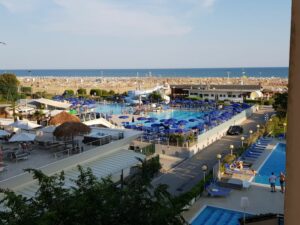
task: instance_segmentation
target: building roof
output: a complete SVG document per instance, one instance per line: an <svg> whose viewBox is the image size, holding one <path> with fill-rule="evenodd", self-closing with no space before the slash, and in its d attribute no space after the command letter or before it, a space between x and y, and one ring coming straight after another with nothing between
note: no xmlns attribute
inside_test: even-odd
<svg viewBox="0 0 300 225"><path fill-rule="evenodd" d="M103 178L121 172L121 170L137 165L139 162L138 158L144 159L145 157L144 155L128 150L121 150L103 157L101 157L93 161L82 164L80 165L85 169L90 167L94 175L98 178ZM35 181L26 185L21 186L15 190L17 193L27 197L33 197L38 189L38 185ZM75 165L74 167L70 169L65 171L65 181L66 181L65 185L68 187L75 186L71 179L77 179L79 173L78 169Z"/></svg>
<svg viewBox="0 0 300 225"><path fill-rule="evenodd" d="M28 100L28 104L35 104L37 103L46 105L51 106L55 108L64 109L69 109L71 105L71 104L63 102L56 101L48 99L42 98L38 98L40 99L33 99L29 101Z"/></svg>
<svg viewBox="0 0 300 225"><path fill-rule="evenodd" d="M172 85L171 88L182 89L197 89L216 90L224 90L228 91L233 90L243 90L252 91L261 90L261 85L243 85L237 84L231 85L218 85L214 84L210 85L203 85L199 84L201 85Z"/></svg>

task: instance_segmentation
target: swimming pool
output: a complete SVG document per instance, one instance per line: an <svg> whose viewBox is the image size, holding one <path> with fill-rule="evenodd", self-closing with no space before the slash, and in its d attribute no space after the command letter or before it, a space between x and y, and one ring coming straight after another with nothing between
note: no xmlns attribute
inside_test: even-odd
<svg viewBox="0 0 300 225"><path fill-rule="evenodd" d="M280 172L284 172L285 174L286 166L286 144L280 143L275 146L275 148L267 159L263 165L259 170L257 175L255 176L254 181L254 182L262 184L269 184L269 180L268 180L272 172L279 178ZM280 185L279 180L278 178L275 185L279 186Z"/></svg>
<svg viewBox="0 0 300 225"><path fill-rule="evenodd" d="M132 114L133 110L132 107L128 107L128 106L124 104L115 103L111 104L97 104L96 107L95 111L98 112L111 115L114 114L118 114L116 115L123 114L123 111L126 110L130 113L131 112Z"/></svg>
<svg viewBox="0 0 300 225"><path fill-rule="evenodd" d="M198 216L192 221L191 225L238 225L240 224L238 220L243 217L243 213L241 212L231 210L223 209L215 207L208 206L203 210L202 210Z"/></svg>

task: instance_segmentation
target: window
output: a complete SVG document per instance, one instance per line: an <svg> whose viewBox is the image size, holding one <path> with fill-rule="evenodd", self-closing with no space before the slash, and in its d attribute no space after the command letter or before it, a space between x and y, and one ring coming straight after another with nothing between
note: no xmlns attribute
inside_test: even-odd
<svg viewBox="0 0 300 225"><path fill-rule="evenodd" d="M211 97L214 97L214 94L211 94Z"/></svg>
<svg viewBox="0 0 300 225"><path fill-rule="evenodd" d="M235 96L237 95L232 95L233 98L237 97Z"/></svg>
<svg viewBox="0 0 300 225"><path fill-rule="evenodd" d="M205 98L206 97L210 96L208 94L204 94Z"/></svg>

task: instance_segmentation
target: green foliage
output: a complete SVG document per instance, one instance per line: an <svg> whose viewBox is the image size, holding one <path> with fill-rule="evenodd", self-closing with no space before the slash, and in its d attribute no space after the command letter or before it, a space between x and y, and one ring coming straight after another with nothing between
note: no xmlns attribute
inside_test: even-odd
<svg viewBox="0 0 300 225"><path fill-rule="evenodd" d="M32 87L24 86L23 87L22 85L21 90L22 93L27 95L30 96L32 92Z"/></svg>
<svg viewBox="0 0 300 225"><path fill-rule="evenodd" d="M46 98L47 93L44 91L42 92L37 92L33 94L33 98Z"/></svg>
<svg viewBox="0 0 300 225"><path fill-rule="evenodd" d="M199 96L189 96L187 97L186 98L186 99L195 100L201 100L203 99Z"/></svg>
<svg viewBox="0 0 300 225"><path fill-rule="evenodd" d="M68 96L73 96L74 95L74 91L72 89L68 89L64 91L63 95Z"/></svg>
<svg viewBox="0 0 300 225"><path fill-rule="evenodd" d="M227 164L231 164L236 158L237 157L233 154L234 155L228 154L226 155L225 155L222 161L223 161L223 163Z"/></svg>
<svg viewBox="0 0 300 225"><path fill-rule="evenodd" d="M8 225L50 225L54 224L65 225L109 225L113 224L126 225L158 225L162 224L167 225L179 225L186 224L181 215L182 210L181 205L176 203L172 197L167 191L167 185L161 185L156 188L152 188L149 184L136 176L134 181L120 188L108 178L99 180L95 177L90 169L84 169L79 167L79 175L76 180L72 180L72 188L66 188L64 171L57 175L49 176L44 175L41 171L30 169L26 171L33 173L34 178L39 182L39 188L34 197L30 198L24 197L8 190L2 190L4 197L0 202L6 209L1 208L0 217L1 224Z"/></svg>
<svg viewBox="0 0 300 225"><path fill-rule="evenodd" d="M265 133L263 134L268 135L269 135L277 137L278 135L282 134L286 131L284 127L284 124L285 122L287 126L287 119L285 118L281 118L277 116L273 117L266 123Z"/></svg>
<svg viewBox="0 0 300 225"><path fill-rule="evenodd" d="M87 93L86 89L82 88L80 88L77 90L77 94L80 95L86 95Z"/></svg>
<svg viewBox="0 0 300 225"><path fill-rule="evenodd" d="M101 96L101 90L99 89L91 89L90 91L90 95L93 96Z"/></svg>
<svg viewBox="0 0 300 225"><path fill-rule="evenodd" d="M177 145L182 146L186 139L184 135L180 134L171 134L169 137L169 141L171 145Z"/></svg>
<svg viewBox="0 0 300 225"><path fill-rule="evenodd" d="M153 155L155 152L155 144L152 143L148 145L149 146L144 147L141 149L141 153L147 156Z"/></svg>
<svg viewBox="0 0 300 225"><path fill-rule="evenodd" d="M150 93L148 97L151 102L158 102L162 101L162 97L160 93L156 91L152 92L151 95Z"/></svg>
<svg viewBox="0 0 300 225"><path fill-rule="evenodd" d="M0 75L0 93L2 96L4 98L11 101L15 101L19 98L18 91L19 82L15 74L14 74L5 73Z"/></svg>
<svg viewBox="0 0 300 225"><path fill-rule="evenodd" d="M287 92L285 93L277 93L274 98L273 108L275 109L276 113L279 118L285 118L287 113L288 101L288 94Z"/></svg>

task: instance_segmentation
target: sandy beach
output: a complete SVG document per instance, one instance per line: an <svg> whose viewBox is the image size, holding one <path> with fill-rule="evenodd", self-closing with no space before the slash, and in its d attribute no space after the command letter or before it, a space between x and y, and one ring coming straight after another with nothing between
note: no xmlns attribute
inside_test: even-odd
<svg viewBox="0 0 300 225"><path fill-rule="evenodd" d="M122 93L131 90L144 89L148 89L166 83L170 84L170 86L175 85L211 84L261 84L266 89L274 90L287 87L288 79L286 78L255 77L231 78L219 77L201 78L179 77L142 77L138 78L134 77L87 77L83 78L77 77L18 77L22 86L31 86L33 92L42 91L52 94L62 94L67 89L71 89L75 91L79 88L86 88L88 94L91 89L97 88L107 90L113 90L117 93Z"/></svg>

